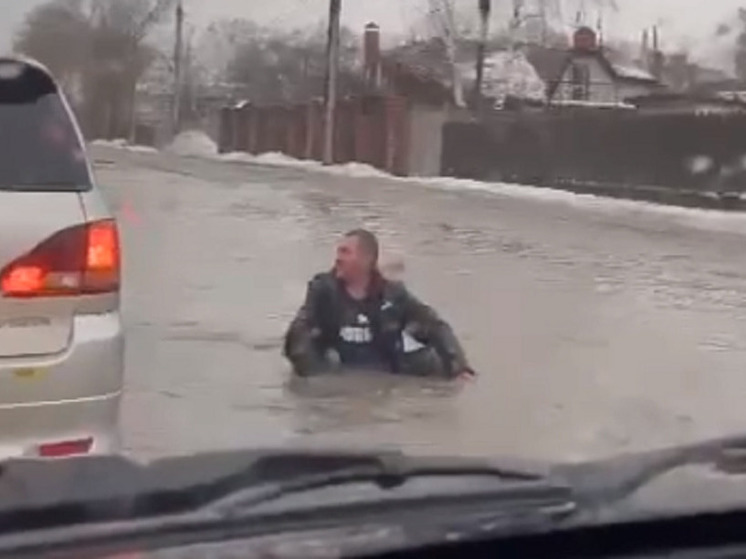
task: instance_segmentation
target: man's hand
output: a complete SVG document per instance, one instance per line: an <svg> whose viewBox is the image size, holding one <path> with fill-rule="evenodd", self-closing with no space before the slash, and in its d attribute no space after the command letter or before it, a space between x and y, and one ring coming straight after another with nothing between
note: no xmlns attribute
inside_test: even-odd
<svg viewBox="0 0 746 559"><path fill-rule="evenodd" d="M467 381L471 381L476 378L476 374L473 370L469 369L462 369L456 373L455 378L459 380Z"/></svg>

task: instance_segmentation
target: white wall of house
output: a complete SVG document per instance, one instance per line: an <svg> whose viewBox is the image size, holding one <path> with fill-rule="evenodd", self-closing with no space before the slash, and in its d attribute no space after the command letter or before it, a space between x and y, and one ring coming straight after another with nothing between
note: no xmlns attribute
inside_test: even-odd
<svg viewBox="0 0 746 559"><path fill-rule="evenodd" d="M559 101L574 101L573 91L574 89L573 80L574 73L573 64L578 66L587 76L588 92L587 98L581 100L598 103L619 103L630 97L646 95L653 91L654 85L617 80L610 74L605 66L595 57L577 57L565 70L552 100Z"/></svg>
<svg viewBox="0 0 746 559"><path fill-rule="evenodd" d="M440 172L443 132L443 127L449 116L448 106L438 107L412 103L410 109L409 176L438 176Z"/></svg>

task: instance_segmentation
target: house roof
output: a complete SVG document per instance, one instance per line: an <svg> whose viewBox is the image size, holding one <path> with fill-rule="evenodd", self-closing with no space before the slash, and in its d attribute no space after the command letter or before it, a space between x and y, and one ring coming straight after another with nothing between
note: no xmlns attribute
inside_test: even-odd
<svg viewBox="0 0 746 559"><path fill-rule="evenodd" d="M545 83L550 84L559 80L568 57L568 53L567 49L552 48L534 44L528 44L521 47L527 59L534 67L538 75Z"/></svg>
<svg viewBox="0 0 746 559"><path fill-rule="evenodd" d="M432 102L436 103L449 102L453 100L453 70L448 58L446 46L441 39L428 40L404 45L383 54L382 59L382 71L393 81L396 88L409 96L419 98L426 102Z"/></svg>
<svg viewBox="0 0 746 559"><path fill-rule="evenodd" d="M444 83L452 81L452 71L445 44L439 39L405 44L384 54L384 64L388 66L399 64L408 68L413 73L423 78L434 79Z"/></svg>
<svg viewBox="0 0 746 559"><path fill-rule="evenodd" d="M581 51L575 50L569 51L564 65L561 70L560 75L564 74L571 61L579 57L589 57L597 59L599 62L614 79L621 81L640 83L654 84L659 82L651 73L637 66L616 61L612 61L613 55L611 51L600 49L592 51Z"/></svg>
<svg viewBox="0 0 746 559"><path fill-rule="evenodd" d="M406 44L389 51L382 56L382 69L389 76L396 75L396 83L406 91L419 96L426 93L426 97L435 96L436 101L452 100L453 74L445 43L440 39L434 39ZM550 96L559 84L566 69L572 60L580 56L594 56L615 80L653 85L660 83L647 71L633 64L623 60L613 51L605 49L589 53L533 44L524 44L517 46L528 62L533 66L538 76L547 86L547 92ZM475 54L473 45L460 45L456 53L456 59L460 66L471 63ZM499 52L505 52L504 48L492 48L486 53L486 57ZM463 80L466 87L474 79L473 74L470 79Z"/></svg>

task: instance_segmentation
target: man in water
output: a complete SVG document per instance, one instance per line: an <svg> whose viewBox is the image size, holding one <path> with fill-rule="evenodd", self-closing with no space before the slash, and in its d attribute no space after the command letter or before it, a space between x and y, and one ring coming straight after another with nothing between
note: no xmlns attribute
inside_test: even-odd
<svg viewBox="0 0 746 559"><path fill-rule="evenodd" d="M284 354L291 363L296 374L303 376L334 370L336 364L329 354L336 354L340 365L345 368L388 371L393 373L419 376L470 377L474 375L461 346L449 325L432 309L410 294L402 282L386 280L378 269L379 246L375 235L367 230L357 229L347 233L338 244L334 268L330 272L318 274L309 282L305 302L290 325L285 337Z"/></svg>

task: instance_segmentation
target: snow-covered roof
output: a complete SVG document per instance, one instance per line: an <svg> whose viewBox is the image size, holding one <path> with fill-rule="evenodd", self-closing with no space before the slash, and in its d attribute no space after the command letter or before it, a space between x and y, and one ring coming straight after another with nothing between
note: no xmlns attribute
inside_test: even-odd
<svg viewBox="0 0 746 559"><path fill-rule="evenodd" d="M507 96L522 99L542 101L546 98L546 85L537 72L535 68L521 51L497 51L488 54L485 58L483 80L481 91L484 96L496 99L500 104ZM476 71L473 63L459 64L459 69L466 82L474 83L476 78Z"/></svg>
<svg viewBox="0 0 746 559"><path fill-rule="evenodd" d="M644 69L635 66L612 63L612 67L618 77L623 78L641 80L657 81L655 77L651 73Z"/></svg>
<svg viewBox="0 0 746 559"><path fill-rule="evenodd" d="M572 50L544 47L540 45L525 44L514 50L493 49L485 54L482 94L495 99L499 102L507 97L529 100L546 100L560 81L564 70L573 58ZM432 40L401 46L385 54L386 58L403 65L413 74L426 81L439 84L448 90L452 85L453 75L444 44L440 41ZM613 50L605 49L594 53L612 76L620 80L632 80L654 84L659 82L649 71L619 57ZM475 82L475 66L472 51L469 56L456 63L464 88Z"/></svg>

